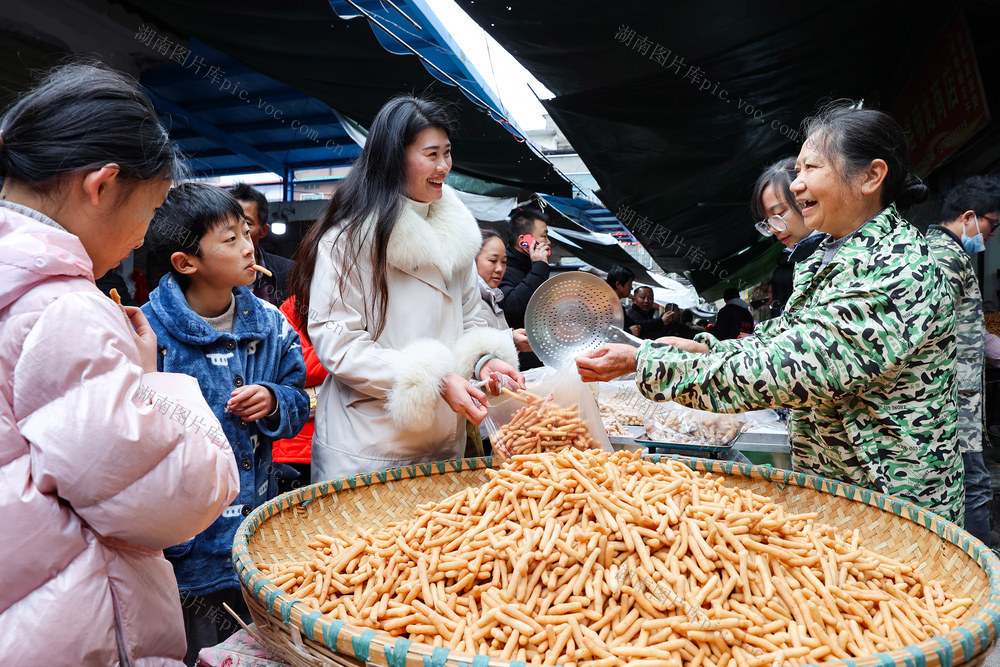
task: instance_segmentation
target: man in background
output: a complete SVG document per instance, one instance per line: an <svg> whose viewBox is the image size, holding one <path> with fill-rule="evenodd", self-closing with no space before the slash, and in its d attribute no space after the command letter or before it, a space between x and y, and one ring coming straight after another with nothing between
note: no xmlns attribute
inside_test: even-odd
<svg viewBox="0 0 1000 667"><path fill-rule="evenodd" d="M615 292L619 299L625 299L630 297L632 292L634 277L634 273L626 267L619 265L615 265L609 271L606 280Z"/></svg>
<svg viewBox="0 0 1000 667"><path fill-rule="evenodd" d="M272 277L258 271L252 289L256 296L279 308L286 298L288 274L293 263L288 259L267 252L258 244L270 231L268 202L264 194L249 184L240 182L228 190L238 200L244 211L249 227L255 254L255 263L271 272Z"/></svg>
<svg viewBox="0 0 1000 667"><path fill-rule="evenodd" d="M529 299L542 283L548 279L550 271L548 258L551 253L547 225L548 217L541 211L532 207L519 207L510 212L507 243L507 269L499 287L504 296L500 304L509 328L520 329L525 327L525 313ZM533 352L519 352L520 371L542 366L541 362Z"/></svg>
<svg viewBox="0 0 1000 667"><path fill-rule="evenodd" d="M653 340L665 336L676 336L680 327L679 312L675 304L667 304L661 314L656 305L652 288L647 286L638 286L632 294L632 304L625 312L625 319L633 323L628 327L632 334L640 338Z"/></svg>
<svg viewBox="0 0 1000 667"><path fill-rule="evenodd" d="M727 288L724 293L725 306L718 313L715 324L711 331L718 340L736 339L743 335L752 334L754 326L754 319L746 302L740 298L739 290L733 288Z"/></svg>
<svg viewBox="0 0 1000 667"><path fill-rule="evenodd" d="M1000 222L1000 179L974 176L954 187L946 197L940 216L941 224L929 226L926 235L928 243L946 283L951 304L941 306L953 308L956 316L956 342L957 354L956 373L958 388L958 439L965 470L965 528L989 547L991 542L989 505L992 498L991 479L983 458L983 405L985 326L982 299L972 258L985 250L985 244L995 233Z"/></svg>

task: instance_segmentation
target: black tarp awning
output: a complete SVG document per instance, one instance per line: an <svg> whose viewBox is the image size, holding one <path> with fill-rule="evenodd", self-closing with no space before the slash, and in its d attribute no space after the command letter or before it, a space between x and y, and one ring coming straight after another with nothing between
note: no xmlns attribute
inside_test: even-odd
<svg viewBox="0 0 1000 667"><path fill-rule="evenodd" d="M571 8L563 3L512 3L508 0L457 0L470 15L557 96L543 104L601 185L600 196L667 271L691 271L692 281L705 298L716 298L741 268L739 281L754 282L770 274L774 242L759 236L750 222L748 201L753 183L764 164L798 152L797 127L823 98L851 97L890 110L941 34L965 2L920 3L851 1L834 3L744 2L673 3L576 1ZM1000 89L995 27L1000 13L995 2L966 7L986 92L994 101ZM976 137L981 143L997 133L995 121Z"/></svg>
<svg viewBox="0 0 1000 667"><path fill-rule="evenodd" d="M527 145L517 142L504 127L454 87L436 81L415 57L389 54L379 43L365 19L341 20L325 0L299 0L280 2L265 0L244 0L240 2L217 0L116 0L122 5L177 35L196 39L255 70L327 104L345 116L367 127L382 104L398 93L429 94L455 103L461 129L455 140L455 171L487 181L552 194L568 195L571 187L548 163L534 154Z"/></svg>

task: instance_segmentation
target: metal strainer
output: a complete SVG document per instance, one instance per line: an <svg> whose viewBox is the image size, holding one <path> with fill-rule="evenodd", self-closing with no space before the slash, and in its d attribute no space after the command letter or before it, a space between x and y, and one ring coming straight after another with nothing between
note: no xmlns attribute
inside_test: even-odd
<svg viewBox="0 0 1000 667"><path fill-rule="evenodd" d="M596 349L606 342L642 343L621 330L624 320L620 299L607 282L591 274L580 272L567 272L548 279L535 291L528 303L525 315L526 334L533 351L546 366L561 368L583 352Z"/></svg>

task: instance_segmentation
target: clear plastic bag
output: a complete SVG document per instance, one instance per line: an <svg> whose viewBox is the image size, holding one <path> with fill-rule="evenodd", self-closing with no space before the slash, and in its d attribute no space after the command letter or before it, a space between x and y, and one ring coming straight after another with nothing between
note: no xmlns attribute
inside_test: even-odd
<svg viewBox="0 0 1000 667"><path fill-rule="evenodd" d="M520 453L535 453L547 451L559 451L567 447L596 448L613 451L600 417L600 413L592 391L580 378L575 365L569 365L560 371L539 373L530 378L526 377L526 391L491 398L485 423L495 456L503 460Z"/></svg>
<svg viewBox="0 0 1000 667"><path fill-rule="evenodd" d="M731 444L739 435L746 420L741 414L721 414L689 408L671 401L659 405L645 418L645 426L647 437L650 441L690 445L719 446Z"/></svg>
<svg viewBox="0 0 1000 667"><path fill-rule="evenodd" d="M643 396L640 392L634 381L615 381L595 383L597 399L601 416L606 430L611 437L633 437L629 427L644 427L646 417L655 409L657 404Z"/></svg>

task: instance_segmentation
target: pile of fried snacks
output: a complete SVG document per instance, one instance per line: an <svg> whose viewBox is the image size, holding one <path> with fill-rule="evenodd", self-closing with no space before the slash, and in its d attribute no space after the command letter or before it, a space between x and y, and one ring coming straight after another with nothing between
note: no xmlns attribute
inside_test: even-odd
<svg viewBox="0 0 1000 667"><path fill-rule="evenodd" d="M313 560L259 566L278 587L331 618L438 646L541 665L723 667L794 665L860 656L896 649L949 631L974 602L956 598L906 564L865 549L856 530L847 536L815 522L816 514L789 514L768 498L722 484L725 479L696 473L678 461L643 461L636 453L566 450L558 453L520 456L489 472L490 482L416 509L414 518L374 531L358 527L332 535L318 535L308 546L316 551Z"/></svg>
<svg viewBox="0 0 1000 667"><path fill-rule="evenodd" d="M514 413L509 422L503 425L496 434L490 434L495 451L507 457L526 454L556 451L570 447L578 449L598 449L599 445L592 439L587 425L580 416L576 405L565 407L559 406L526 390L512 391L503 388L502 392L521 401L526 405Z"/></svg>

